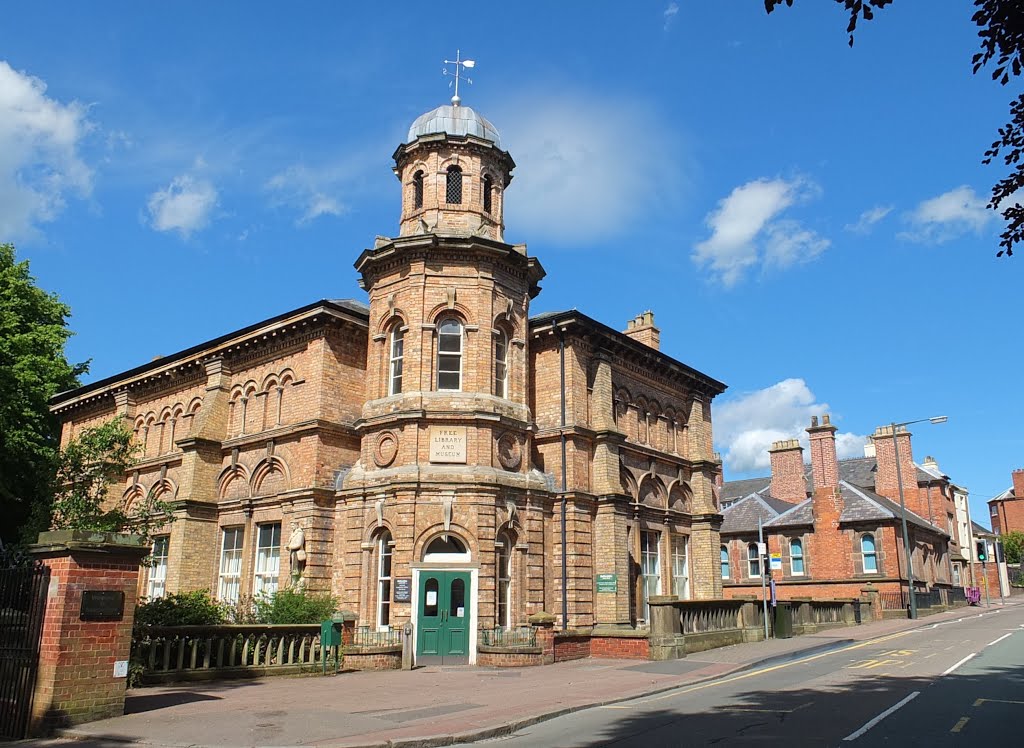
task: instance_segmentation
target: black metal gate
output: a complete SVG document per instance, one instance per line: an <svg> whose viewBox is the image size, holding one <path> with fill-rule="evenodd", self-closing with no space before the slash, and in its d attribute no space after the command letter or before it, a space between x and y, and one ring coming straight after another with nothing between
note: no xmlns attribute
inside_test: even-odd
<svg viewBox="0 0 1024 748"><path fill-rule="evenodd" d="M50 573L49 567L41 565L28 565L14 568L0 568L0 739L20 739L26 737L29 726Z"/></svg>

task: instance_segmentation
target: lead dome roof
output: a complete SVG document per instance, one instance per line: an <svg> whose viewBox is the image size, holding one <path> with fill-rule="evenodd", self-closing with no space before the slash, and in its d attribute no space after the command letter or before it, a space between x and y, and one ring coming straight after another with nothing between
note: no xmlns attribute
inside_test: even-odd
<svg viewBox="0 0 1024 748"><path fill-rule="evenodd" d="M422 115L415 120L409 130L407 141L410 143L419 137L432 134L443 134L462 136L471 135L492 142L496 147L501 147L500 135L497 130L487 119L475 112L472 108L464 106L444 105Z"/></svg>

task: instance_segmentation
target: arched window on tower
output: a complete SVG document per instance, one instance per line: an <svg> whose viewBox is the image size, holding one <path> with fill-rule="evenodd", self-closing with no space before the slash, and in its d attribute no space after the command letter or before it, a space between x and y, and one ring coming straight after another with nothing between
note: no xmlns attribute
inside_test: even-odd
<svg viewBox="0 0 1024 748"><path fill-rule="evenodd" d="M513 543L508 533L502 533L497 537L496 549L496 624L501 627L507 628L511 626L511 587L512 553Z"/></svg>
<svg viewBox="0 0 1024 748"><path fill-rule="evenodd" d="M462 168L454 164L447 169L446 178L446 202L449 204L462 204Z"/></svg>
<svg viewBox="0 0 1024 748"><path fill-rule="evenodd" d="M463 338L463 326L459 320L454 318L447 318L440 322L438 329L437 356L437 390L461 391L461 373Z"/></svg>
<svg viewBox="0 0 1024 748"><path fill-rule="evenodd" d="M504 398L508 396L507 378L508 368L507 364L508 354L508 337L504 330L499 330L495 340L495 366L494 373L495 377L494 388L494 394L498 397Z"/></svg>
<svg viewBox="0 0 1024 748"><path fill-rule="evenodd" d="M417 171L413 177L414 209L419 209L423 207L424 187L424 175L422 171Z"/></svg>
<svg viewBox="0 0 1024 748"><path fill-rule="evenodd" d="M483 208L485 212L490 213L492 212L492 195L493 189L492 180L489 175L485 175L483 179Z"/></svg>
<svg viewBox="0 0 1024 748"><path fill-rule="evenodd" d="M404 356L404 332L400 325L396 325L392 330L390 345L390 359L388 393L390 395L402 393L403 366Z"/></svg>
<svg viewBox="0 0 1024 748"><path fill-rule="evenodd" d="M383 531L378 538L377 551L377 630L385 630L389 627L390 621L392 566L392 551L391 536L389 532Z"/></svg>

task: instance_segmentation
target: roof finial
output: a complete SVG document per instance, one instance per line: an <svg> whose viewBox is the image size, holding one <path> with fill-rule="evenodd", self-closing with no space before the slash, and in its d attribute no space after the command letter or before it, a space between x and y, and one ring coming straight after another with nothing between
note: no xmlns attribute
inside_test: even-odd
<svg viewBox="0 0 1024 748"><path fill-rule="evenodd" d="M461 60L461 53L458 49L455 61L444 59L444 65L455 65L454 72L450 72L447 68L443 68L443 75L449 75L454 77L454 94L451 100L453 106L459 106L461 101L459 94L459 83L461 79L468 83L472 84L472 80L464 74L463 69L472 69L475 65L475 61L469 59ZM452 87L452 82L450 82L448 87Z"/></svg>

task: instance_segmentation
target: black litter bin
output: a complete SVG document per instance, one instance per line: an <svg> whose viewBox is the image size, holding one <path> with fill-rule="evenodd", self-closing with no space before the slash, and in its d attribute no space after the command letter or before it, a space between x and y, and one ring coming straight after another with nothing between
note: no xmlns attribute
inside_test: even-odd
<svg viewBox="0 0 1024 748"><path fill-rule="evenodd" d="M792 609L790 603L780 601L775 605L774 622L774 634L775 638L786 639L793 637L793 622Z"/></svg>

